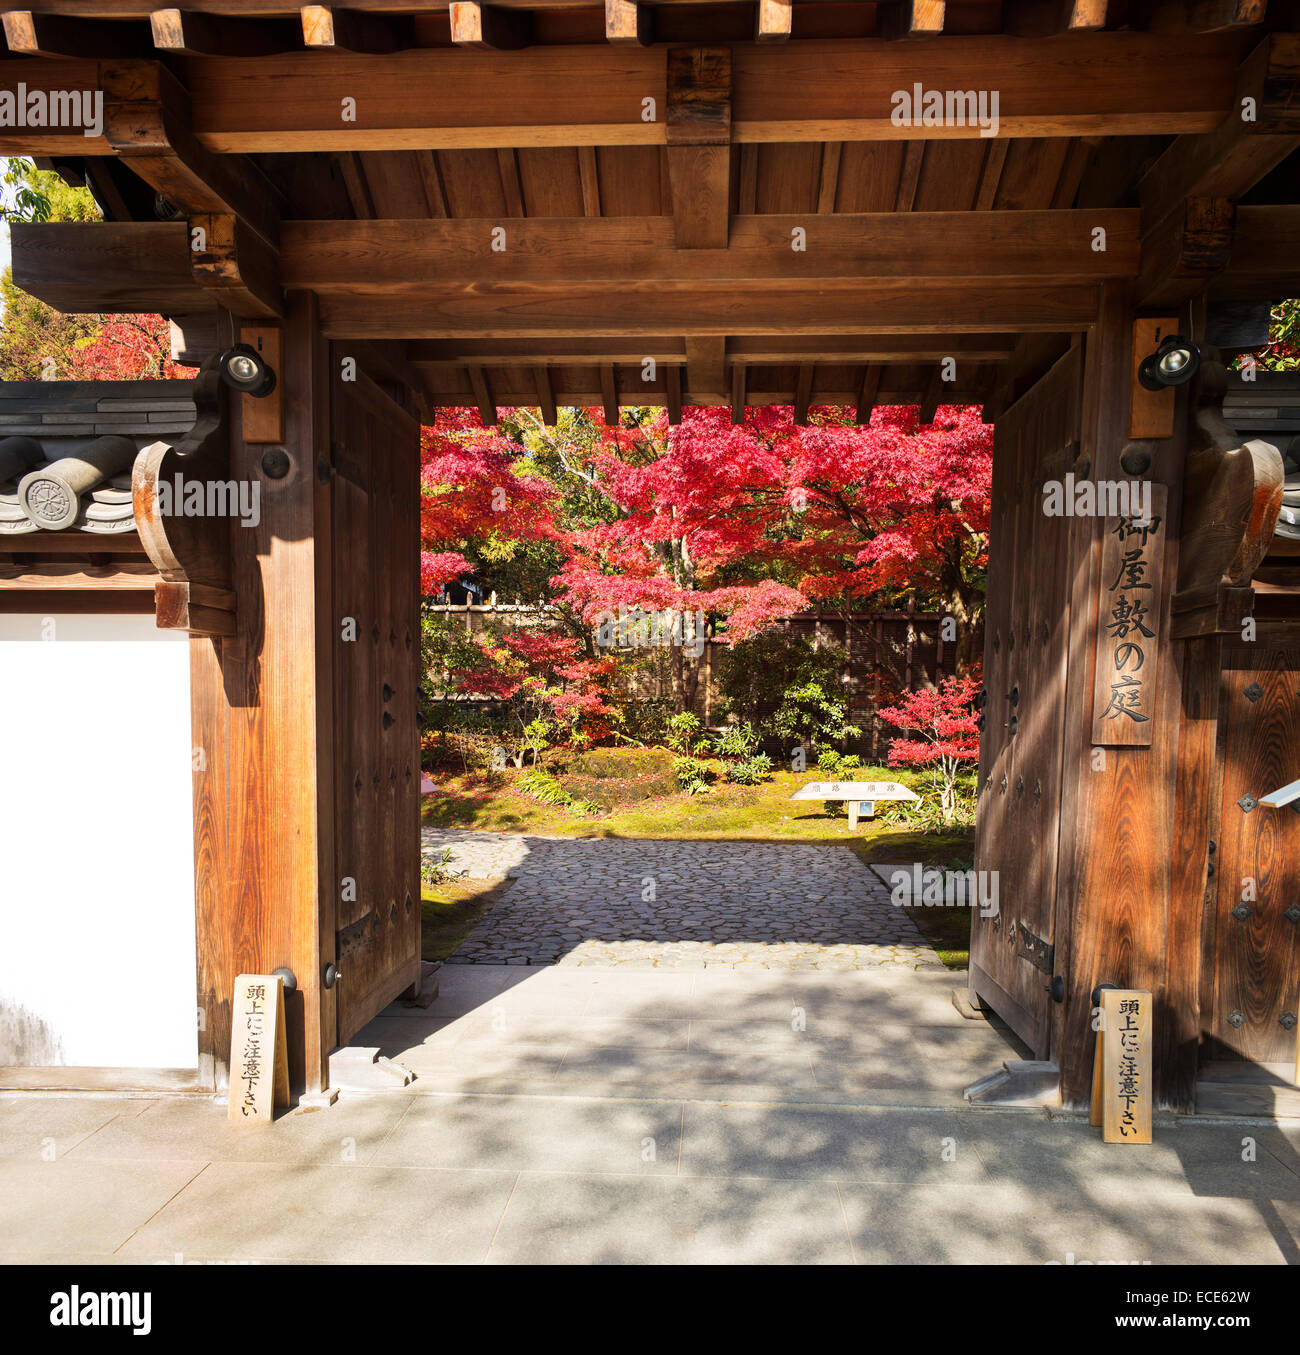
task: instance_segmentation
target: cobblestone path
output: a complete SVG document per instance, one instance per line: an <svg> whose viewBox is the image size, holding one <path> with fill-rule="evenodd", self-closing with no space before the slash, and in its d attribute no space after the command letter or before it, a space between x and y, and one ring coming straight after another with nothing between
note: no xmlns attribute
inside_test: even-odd
<svg viewBox="0 0 1300 1355"><path fill-rule="evenodd" d="M665 840L563 839L425 829L421 837L426 855L452 848L452 867L476 878L513 878L515 883L451 957L458 963L619 965L637 968L699 968L851 970L882 966L939 967L938 959L905 912L891 904L888 887L845 846Z"/></svg>

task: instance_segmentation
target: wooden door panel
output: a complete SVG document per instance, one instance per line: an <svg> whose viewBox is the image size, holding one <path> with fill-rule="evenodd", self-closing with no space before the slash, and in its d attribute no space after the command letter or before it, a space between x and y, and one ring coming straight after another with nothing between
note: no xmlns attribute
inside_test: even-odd
<svg viewBox="0 0 1300 1355"><path fill-rule="evenodd" d="M1049 1055L1050 1001L1048 989L1052 973L1071 557L1071 520L1043 516L1042 482L1047 474L1061 475L1077 433L1079 362L1074 352L1060 362L998 422L996 438L985 655L986 722L981 741L980 797L977 818L976 869L998 872L999 917L988 919L972 914L971 986L994 1008L1041 1059Z"/></svg>
<svg viewBox="0 0 1300 1355"><path fill-rule="evenodd" d="M338 1042L343 1043L419 976L420 954L418 680L419 590L419 427L370 382L360 377L354 383L335 379L333 391L334 491L334 600L339 639L335 654L335 810L341 892L338 916Z"/></svg>
<svg viewBox="0 0 1300 1355"><path fill-rule="evenodd" d="M1300 654L1275 649L1261 653L1259 646L1238 646L1226 651L1221 696L1221 718L1225 725L1222 802L1215 856L1215 1006L1210 1025L1216 1057L1235 1057L1262 1062L1284 1062L1295 1058L1297 1038L1294 1021L1300 1014L1300 816L1292 808L1272 809L1251 802L1300 777Z"/></svg>

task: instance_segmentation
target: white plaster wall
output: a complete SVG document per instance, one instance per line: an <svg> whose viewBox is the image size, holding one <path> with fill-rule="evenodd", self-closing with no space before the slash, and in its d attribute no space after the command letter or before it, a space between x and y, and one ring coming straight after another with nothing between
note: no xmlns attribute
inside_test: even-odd
<svg viewBox="0 0 1300 1355"><path fill-rule="evenodd" d="M186 635L158 630L152 616L0 615L0 1064L195 1068L197 1056L189 655Z"/></svg>

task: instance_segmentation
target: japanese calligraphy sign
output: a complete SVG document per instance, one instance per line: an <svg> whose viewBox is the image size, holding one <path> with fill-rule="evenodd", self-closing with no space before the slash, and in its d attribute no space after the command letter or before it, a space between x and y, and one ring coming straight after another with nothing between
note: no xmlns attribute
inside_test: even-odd
<svg viewBox="0 0 1300 1355"><path fill-rule="evenodd" d="M1149 518L1108 516L1105 526L1097 633L1092 738L1093 746L1150 746L1156 723L1157 678L1159 663L1158 634L1162 603L1162 568L1166 530L1167 486L1152 483Z"/></svg>
<svg viewBox="0 0 1300 1355"><path fill-rule="evenodd" d="M1141 990L1103 989L1101 993L1102 1125L1104 1142L1144 1144L1152 1143L1152 994Z"/></svg>
<svg viewBox="0 0 1300 1355"><path fill-rule="evenodd" d="M270 1123L273 1118L275 1105L288 1105L289 1087L283 992L283 982L280 976L244 975L237 977L232 1008L232 1044L229 1079L229 1119L242 1124Z"/></svg>

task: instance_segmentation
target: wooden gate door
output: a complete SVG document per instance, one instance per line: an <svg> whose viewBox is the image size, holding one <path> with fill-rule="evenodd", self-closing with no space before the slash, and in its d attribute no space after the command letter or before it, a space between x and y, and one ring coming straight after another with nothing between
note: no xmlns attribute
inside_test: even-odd
<svg viewBox="0 0 1300 1355"><path fill-rule="evenodd" d="M999 913L986 918L973 911L970 977L971 991L997 1011L1040 1059L1048 1057L1064 720L1070 605L1078 519L1044 515L1044 480L1062 479L1076 458L1082 351L1075 347L998 421L996 429L984 667L985 697L979 778L975 868L996 873Z"/></svg>
<svg viewBox="0 0 1300 1355"><path fill-rule="evenodd" d="M1300 651L1272 647L1262 638L1257 644L1225 647L1220 710L1220 735L1223 766L1221 813L1214 856L1213 966L1214 991L1208 1012L1206 1057L1289 1063L1295 1059L1300 1008L1300 815L1292 807L1273 809L1257 804L1258 799L1300 777Z"/></svg>
<svg viewBox="0 0 1300 1355"><path fill-rule="evenodd" d="M333 746L336 861L340 881L337 919L338 1042L342 1044L402 991L419 980L420 966L419 742L417 708L419 633L419 425L359 372L355 381L341 381L337 359L333 366L331 426L334 467L332 577L335 629Z"/></svg>

